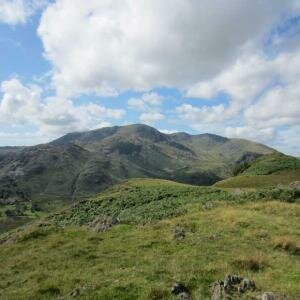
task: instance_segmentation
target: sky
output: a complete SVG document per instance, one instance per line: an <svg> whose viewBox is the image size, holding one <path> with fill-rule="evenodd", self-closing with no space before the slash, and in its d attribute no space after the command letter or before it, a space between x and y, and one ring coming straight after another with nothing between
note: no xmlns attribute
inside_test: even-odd
<svg viewBox="0 0 300 300"><path fill-rule="evenodd" d="M26 0L0 0L0 146L32 145L49 141L70 132L94 129L109 126L142 123L152 126L165 133L183 131L193 134L212 133L233 138L244 138L266 144L288 154L300 156L300 0L227 0L189 0Z"/></svg>

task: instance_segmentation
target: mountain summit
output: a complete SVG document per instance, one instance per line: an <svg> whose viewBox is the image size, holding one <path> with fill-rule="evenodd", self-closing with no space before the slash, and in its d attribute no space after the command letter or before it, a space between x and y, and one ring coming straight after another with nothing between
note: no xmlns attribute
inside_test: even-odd
<svg viewBox="0 0 300 300"><path fill-rule="evenodd" d="M0 199L16 198L29 199L37 197L50 199L54 197L71 199L90 195L100 191L109 186L129 178L159 178L170 179L181 182L202 185L208 185L232 175L235 167L242 162L252 160L260 156L277 152L275 150L263 145L240 139L231 139L211 134L190 135L186 133L165 134L147 125L134 124L134 125L109 127L85 132L70 133L49 143L30 147L10 148L0 148Z"/></svg>

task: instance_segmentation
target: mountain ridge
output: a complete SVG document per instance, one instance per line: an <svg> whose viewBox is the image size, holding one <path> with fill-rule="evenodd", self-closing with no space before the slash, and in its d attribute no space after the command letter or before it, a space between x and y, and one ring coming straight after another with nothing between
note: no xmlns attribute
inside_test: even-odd
<svg viewBox="0 0 300 300"><path fill-rule="evenodd" d="M24 194L31 199L49 197L58 197L71 199L83 197L99 192L114 184L130 178L156 178L169 179L185 183L201 185L209 185L231 176L236 164L247 156L247 160L252 160L260 156L279 152L264 145L241 139L231 139L212 134L191 135L186 133L179 133L165 134L147 125L136 124L132 125L107 127L90 131L69 133L49 143L26 147L8 148L0 148L0 199L17 198Z"/></svg>

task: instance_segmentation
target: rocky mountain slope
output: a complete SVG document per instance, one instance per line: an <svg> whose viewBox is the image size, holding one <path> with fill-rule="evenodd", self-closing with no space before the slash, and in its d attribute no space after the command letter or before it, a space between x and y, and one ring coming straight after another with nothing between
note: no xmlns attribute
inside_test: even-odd
<svg viewBox="0 0 300 300"><path fill-rule="evenodd" d="M191 135L184 133L164 134L153 128L145 125L130 125L121 127L117 126L79 133L70 133L50 143L31 147L12 147L0 148L0 197L1 201L9 199L71 199L83 197L96 193L114 184L129 178L163 178L191 184L208 185L232 175L237 165L267 154L275 153L276 151L263 145L240 139L230 139L215 135L209 134Z"/></svg>

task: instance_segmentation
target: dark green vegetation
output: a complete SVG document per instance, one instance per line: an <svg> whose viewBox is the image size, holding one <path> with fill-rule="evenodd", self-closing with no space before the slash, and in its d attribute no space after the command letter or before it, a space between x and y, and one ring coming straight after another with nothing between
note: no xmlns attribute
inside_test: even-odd
<svg viewBox="0 0 300 300"><path fill-rule="evenodd" d="M233 177L217 182L215 186L223 188L250 188L265 187L279 185L287 185L292 182L300 180L300 160L297 158L277 153L273 154L267 155L261 157L251 162L244 162L236 166L235 172L237 176Z"/></svg>
<svg viewBox="0 0 300 300"><path fill-rule="evenodd" d="M242 174L247 175L265 175L272 174L279 171L286 170L293 170L300 169L300 160L294 157L284 155L280 154L273 154L271 155L267 155L263 157L257 159L251 163L247 169L244 170Z"/></svg>
<svg viewBox="0 0 300 300"><path fill-rule="evenodd" d="M226 274L238 274L254 279L258 290L241 295L238 299L252 299L266 291L288 295L290 299L299 299L300 263L299 259L300 243L299 237L300 229L299 219L300 215L299 192L297 188L277 187L247 192L239 190L231 193L212 187L198 187L162 180L138 179L114 187L90 199L80 201L69 208L45 218L39 222L0 236L0 298L7 299L72 299L71 294L77 294L78 299L173 299L169 289L174 281L181 281L187 286L194 299L210 299L211 294L210 285L216 280L224 278ZM94 220L109 217L119 218L118 223L103 232L96 229ZM178 240L174 238L174 229L179 226L185 233L185 238Z"/></svg>
<svg viewBox="0 0 300 300"><path fill-rule="evenodd" d="M112 127L81 133L71 133L48 144L31 147L8 147L0 148L0 211L7 210L13 211L12 215L0 214L0 233L26 222L37 216L31 213L33 207L35 211L50 212L76 200L85 198L95 194L115 184L131 178L156 178L169 179L185 183L200 185L210 185L221 179L231 176L238 166L244 163L249 163L254 159L260 156L276 152L268 147L245 140L229 139L214 135L206 134L192 136L185 133L179 133L167 135L145 125L132 125L120 127ZM24 205L29 208L20 213L17 206Z"/></svg>
<svg viewBox="0 0 300 300"><path fill-rule="evenodd" d="M30 213L32 206L40 208L39 211L48 212L63 206L77 199L81 199L95 194L115 184L131 178L156 178L169 179L181 182L200 185L210 185L221 179L231 176L235 168L243 162L249 162L258 157L276 151L262 145L243 140L229 139L214 135L206 134L192 136L185 133L166 135L146 125L133 125L121 127L113 127L80 133L72 133L50 143L31 147L6 147L0 148L0 211L8 209L14 211L13 215L0 214L0 232L26 222L36 216ZM19 214L17 207L22 203L30 209Z"/></svg>
<svg viewBox="0 0 300 300"><path fill-rule="evenodd" d="M244 161L250 161L259 156L276 152L274 150L262 145L245 140L229 139L214 135L206 134L192 136L185 133L166 135L146 125L131 125L120 127L112 127L81 133L72 133L50 143L33 147L11 148L0 148L0 199L45 200L58 198L63 199L71 199L85 197L96 193L114 184L130 178L155 178L170 179L181 182L202 185L210 185L221 179L231 176L236 165Z"/></svg>

